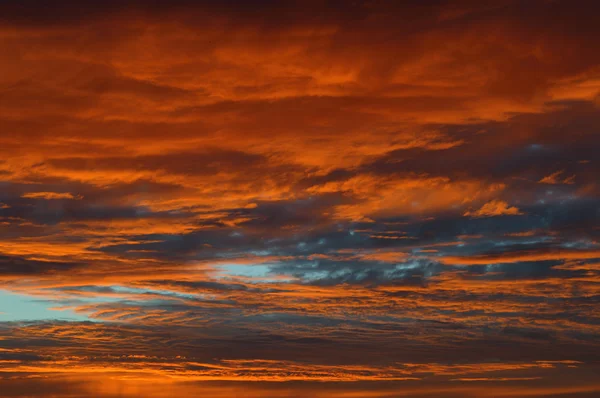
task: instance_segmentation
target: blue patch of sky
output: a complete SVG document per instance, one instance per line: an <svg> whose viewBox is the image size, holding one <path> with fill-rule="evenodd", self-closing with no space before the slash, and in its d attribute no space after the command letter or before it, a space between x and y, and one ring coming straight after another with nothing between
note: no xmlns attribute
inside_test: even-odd
<svg viewBox="0 0 600 398"><path fill-rule="evenodd" d="M272 265L268 264L226 264L217 266L223 271L214 277L217 279L226 279L230 277L238 277L251 278L252 282L259 283L284 282L294 280L294 278L281 278L281 274L273 278L274 273L272 271Z"/></svg>
<svg viewBox="0 0 600 398"><path fill-rule="evenodd" d="M57 303L52 301L46 301L39 298L15 293L4 290L0 290L0 321L27 321L50 320L58 320L81 321L89 320L86 316L67 309L63 310L52 309L57 307Z"/></svg>

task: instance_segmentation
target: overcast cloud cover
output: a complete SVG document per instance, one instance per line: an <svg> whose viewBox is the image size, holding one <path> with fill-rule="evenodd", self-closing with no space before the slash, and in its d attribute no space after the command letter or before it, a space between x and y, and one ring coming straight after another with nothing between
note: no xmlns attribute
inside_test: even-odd
<svg viewBox="0 0 600 398"><path fill-rule="evenodd" d="M0 396L5 397L365 397L592 397L600 395L600 182L600 25L595 1L259 1L7 1L0 2Z"/></svg>

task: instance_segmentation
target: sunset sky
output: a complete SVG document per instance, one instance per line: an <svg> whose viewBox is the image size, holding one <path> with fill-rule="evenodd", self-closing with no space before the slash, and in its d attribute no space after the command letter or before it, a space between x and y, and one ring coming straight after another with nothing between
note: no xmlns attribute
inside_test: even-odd
<svg viewBox="0 0 600 398"><path fill-rule="evenodd" d="M0 2L0 397L143 398L194 397L331 398L426 397L435 398L520 397L600 397L600 5L588 0L400 1L368 0L312 1L4 0Z"/></svg>

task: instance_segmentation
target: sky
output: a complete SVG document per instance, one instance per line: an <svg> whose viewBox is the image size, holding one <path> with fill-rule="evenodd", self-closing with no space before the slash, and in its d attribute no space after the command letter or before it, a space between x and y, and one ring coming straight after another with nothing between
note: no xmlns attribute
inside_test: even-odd
<svg viewBox="0 0 600 398"><path fill-rule="evenodd" d="M295 1L142 1L8 0L0 2L0 397L245 397L288 398L469 397L597 397L600 393L600 67L598 2L553 0Z"/></svg>

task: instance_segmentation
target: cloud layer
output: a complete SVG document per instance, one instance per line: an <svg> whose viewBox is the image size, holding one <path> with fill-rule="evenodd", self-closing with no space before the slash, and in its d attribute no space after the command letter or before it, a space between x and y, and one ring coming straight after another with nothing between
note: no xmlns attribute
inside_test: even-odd
<svg viewBox="0 0 600 398"><path fill-rule="evenodd" d="M0 288L7 298L0 306L0 380L8 396L56 396L67 390L82 396L161 396L151 385L167 382L172 393L234 397L241 385L250 396L554 396L592 396L600 391L594 376L600 355L598 306L600 297L600 165L600 55L596 52L599 35L594 1L500 1L490 5L471 1L379 2L106 1L101 3L27 0L0 4ZM48 307L48 319L36 321L8 299L27 297Z"/></svg>

